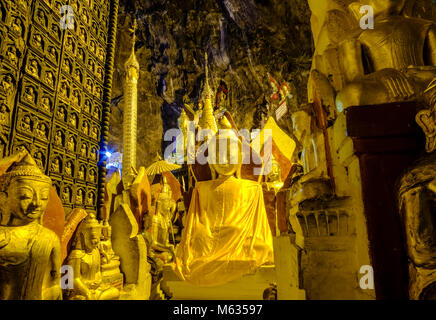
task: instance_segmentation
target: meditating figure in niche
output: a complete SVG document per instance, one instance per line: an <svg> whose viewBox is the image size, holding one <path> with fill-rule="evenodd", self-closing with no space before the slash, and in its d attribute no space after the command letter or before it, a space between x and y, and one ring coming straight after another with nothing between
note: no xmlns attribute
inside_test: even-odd
<svg viewBox="0 0 436 320"><path fill-rule="evenodd" d="M35 35L34 35L33 39L33 43L37 49L41 49L39 50L43 51L43 44L41 35L37 34Z"/></svg>
<svg viewBox="0 0 436 320"><path fill-rule="evenodd" d="M401 14L407 1L403 0L361 0L360 4L369 5L374 9L375 21L375 29L366 29L356 28L356 33L351 33L350 37L341 43L339 48L345 74L346 85L342 91L337 94L336 105L339 111L351 106L372 105L390 102L405 101L415 98L421 94L436 74L436 30L433 22L421 19L406 17ZM355 15L360 19L362 16L358 10ZM357 5L355 9L361 9Z"/></svg>
<svg viewBox="0 0 436 320"><path fill-rule="evenodd" d="M46 75L45 79L45 83L50 87L54 87L54 76L52 72L47 72Z"/></svg>
<svg viewBox="0 0 436 320"><path fill-rule="evenodd" d="M261 184L253 181L240 178L240 174L242 162L242 144L233 130L221 130L216 140L212 138L208 145L208 161L215 180L198 182L194 189L186 221L186 225L182 232L181 242L176 249L176 261L175 270L181 279L198 286L214 286L223 284L255 271L262 265L273 263L273 249L272 236L265 209Z"/></svg>
<svg viewBox="0 0 436 320"><path fill-rule="evenodd" d="M67 260L69 265L73 267L74 271L74 288L68 293L68 299L79 300L111 300L118 299L120 294L119 290L103 282L100 245L102 226L97 220L94 215L90 214L79 226L76 237L74 241L73 249L70 253Z"/></svg>
<svg viewBox="0 0 436 320"><path fill-rule="evenodd" d="M0 126L9 126L10 124L10 116L8 108L6 104L4 103L2 103L0 107Z"/></svg>
<svg viewBox="0 0 436 320"><path fill-rule="evenodd" d="M89 175L89 181L95 183L96 181L96 175L94 170L90 170Z"/></svg>
<svg viewBox="0 0 436 320"><path fill-rule="evenodd" d="M87 199L87 203L85 203L89 206L93 206L94 205L95 197L93 193L92 192L88 194Z"/></svg>
<svg viewBox="0 0 436 320"><path fill-rule="evenodd" d="M6 53L10 63L15 66L17 64L18 60L15 47L11 46L9 46Z"/></svg>
<svg viewBox="0 0 436 320"><path fill-rule="evenodd" d="M82 132L86 135L90 134L89 133L89 126L88 122L84 121L82 127Z"/></svg>
<svg viewBox="0 0 436 320"><path fill-rule="evenodd" d="M7 95L9 95L11 93L11 89L13 86L13 81L11 75L8 74L4 76L1 84L2 88L2 91Z"/></svg>
<svg viewBox="0 0 436 320"><path fill-rule="evenodd" d="M47 126L43 123L39 123L36 130L36 135L40 138L45 139L43 140L47 139Z"/></svg>
<svg viewBox="0 0 436 320"><path fill-rule="evenodd" d="M67 187L63 189L62 198L62 202L66 204L72 203L71 202L71 189L68 187Z"/></svg>
<svg viewBox="0 0 436 320"><path fill-rule="evenodd" d="M35 91L33 87L26 87L24 94L24 99L29 102L33 104L35 101L36 96L35 95Z"/></svg>
<svg viewBox="0 0 436 320"><path fill-rule="evenodd" d="M47 97L43 97L41 101L41 106L42 110L46 112L50 112L51 110L51 106L50 99Z"/></svg>
<svg viewBox="0 0 436 320"><path fill-rule="evenodd" d="M74 112L72 115L71 113L70 120L70 125L74 127L75 128L77 128L78 117L77 116Z"/></svg>
<svg viewBox="0 0 436 320"><path fill-rule="evenodd" d="M94 140L98 140L98 130L95 126L94 128L93 126L91 134L91 138L96 139Z"/></svg>
<svg viewBox="0 0 436 320"><path fill-rule="evenodd" d="M26 132L30 133L31 131L31 120L29 116L24 116L21 122L21 129Z"/></svg>
<svg viewBox="0 0 436 320"><path fill-rule="evenodd" d="M51 166L51 170L50 171L54 173L60 173L60 160L57 158L55 158L52 162Z"/></svg>
<svg viewBox="0 0 436 320"><path fill-rule="evenodd" d="M39 66L37 60L34 59L30 61L30 66L29 64L28 69L29 73L37 78L39 78Z"/></svg>
<svg viewBox="0 0 436 320"><path fill-rule="evenodd" d="M78 178L81 180L85 180L85 168L84 166L80 166L79 172L78 174Z"/></svg>
<svg viewBox="0 0 436 320"><path fill-rule="evenodd" d="M12 28L12 30L21 36L22 32L22 23L20 19L18 18L14 18L11 24Z"/></svg>
<svg viewBox="0 0 436 320"><path fill-rule="evenodd" d="M51 61L56 63L57 61L57 55L56 51L54 47L49 47L48 51L50 59L51 59Z"/></svg>
<svg viewBox="0 0 436 320"><path fill-rule="evenodd" d="M83 143L81 147L81 151L80 152L82 157L87 157L88 149L85 143Z"/></svg>
<svg viewBox="0 0 436 320"><path fill-rule="evenodd" d="M39 169L44 170L43 157L42 153L38 151L38 152L35 153L33 159L34 157L35 162L37 165Z"/></svg>
<svg viewBox="0 0 436 320"><path fill-rule="evenodd" d="M65 166L65 175L71 177L73 176L73 166L71 161L68 161Z"/></svg>
<svg viewBox="0 0 436 320"><path fill-rule="evenodd" d="M80 188L76 193L76 204L78 205L82 205L83 203L83 199L84 201L83 196L84 198L83 193L84 193Z"/></svg>
<svg viewBox="0 0 436 320"><path fill-rule="evenodd" d="M43 174L29 154L24 151L24 155L20 155L21 160L15 160L0 178L0 231L0 300L40 300L61 299L60 278L61 257L60 240L54 232L40 225L41 218L45 211L49 200L50 188L52 183L51 179Z"/></svg>
<svg viewBox="0 0 436 320"><path fill-rule="evenodd" d="M63 146L63 135L61 131L57 131L56 133L55 140L55 144L58 146Z"/></svg>
<svg viewBox="0 0 436 320"><path fill-rule="evenodd" d="M59 106L57 113L57 118L62 121L65 121L66 113L66 111L64 107L63 106Z"/></svg>

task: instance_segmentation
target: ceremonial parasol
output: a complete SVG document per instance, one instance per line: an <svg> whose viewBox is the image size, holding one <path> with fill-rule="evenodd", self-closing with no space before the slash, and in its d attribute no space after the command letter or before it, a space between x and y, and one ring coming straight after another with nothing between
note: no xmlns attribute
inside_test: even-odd
<svg viewBox="0 0 436 320"><path fill-rule="evenodd" d="M148 176L152 176L166 172L176 170L181 168L181 166L179 165L170 163L165 160L161 160L163 159L158 155L157 156L156 161L152 164L146 169L146 173Z"/></svg>

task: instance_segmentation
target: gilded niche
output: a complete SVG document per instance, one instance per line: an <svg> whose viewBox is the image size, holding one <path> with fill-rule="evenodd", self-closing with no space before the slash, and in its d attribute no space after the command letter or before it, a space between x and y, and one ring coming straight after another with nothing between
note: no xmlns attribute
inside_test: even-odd
<svg viewBox="0 0 436 320"><path fill-rule="evenodd" d="M52 183L51 179L43 174L35 162L28 153L25 152L15 157L15 162L0 177L0 201L1 205L0 220L0 300L22 300L61 299L60 278L60 240L54 232L42 226L41 221L49 200L50 188ZM1 161L6 163L12 159L6 158Z"/></svg>

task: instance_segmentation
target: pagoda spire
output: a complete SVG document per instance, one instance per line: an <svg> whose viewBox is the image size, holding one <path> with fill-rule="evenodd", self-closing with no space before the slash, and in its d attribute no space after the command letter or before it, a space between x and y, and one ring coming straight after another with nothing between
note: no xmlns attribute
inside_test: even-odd
<svg viewBox="0 0 436 320"><path fill-rule="evenodd" d="M212 103L213 93L209 85L209 78L208 61L208 57L206 52L205 55L205 84L203 93L204 103L202 114L200 121L200 127L203 129L212 129L213 133L217 133L218 129L213 112L213 108Z"/></svg>

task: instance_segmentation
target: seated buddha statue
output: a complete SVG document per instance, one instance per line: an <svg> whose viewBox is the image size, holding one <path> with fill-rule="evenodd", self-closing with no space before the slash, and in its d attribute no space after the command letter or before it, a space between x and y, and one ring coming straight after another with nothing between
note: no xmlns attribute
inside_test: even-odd
<svg viewBox="0 0 436 320"><path fill-rule="evenodd" d="M247 274L255 272L259 267L265 264L273 263L273 246L272 235L268 222L261 185L257 182L240 178L242 162L242 143L237 137L233 130L220 130L216 139L210 139L208 162L213 174L214 180L198 182L194 189L181 240L175 251L175 272L183 280L198 286L216 286L229 282Z"/></svg>
<svg viewBox="0 0 436 320"><path fill-rule="evenodd" d="M96 218L90 213L79 226L73 247L67 259L68 263L74 270L74 288L68 294L68 299L77 300L114 300L119 298L120 293L118 289L103 282L101 254L100 248L101 231L102 227Z"/></svg>
<svg viewBox="0 0 436 320"><path fill-rule="evenodd" d="M404 16L402 12L408 0L361 0L355 8L359 9L361 5L370 5L374 10L374 29L368 29L356 28L356 32L351 32L349 37L340 44L339 49L345 75L345 86L338 94L336 98L336 106L339 111L351 106L369 105L412 100L421 94L436 74L436 30L433 21ZM355 16L360 18L361 14L357 11Z"/></svg>
<svg viewBox="0 0 436 320"><path fill-rule="evenodd" d="M101 256L101 266L102 276L103 280L108 279L109 281L114 278L123 277L120 271L120 260L119 256L117 256L113 250L112 245L111 237L112 233L111 227L107 221L108 220L104 220L102 226L102 231L101 236L100 247L99 245Z"/></svg>
<svg viewBox="0 0 436 320"><path fill-rule="evenodd" d="M45 211L49 200L50 188L52 184L51 179L43 174L33 159L26 152L20 161L15 161L0 177L0 200L1 206L0 211L0 300L44 300L61 299L60 277L61 253L59 237L52 231L40 224L41 218Z"/></svg>

